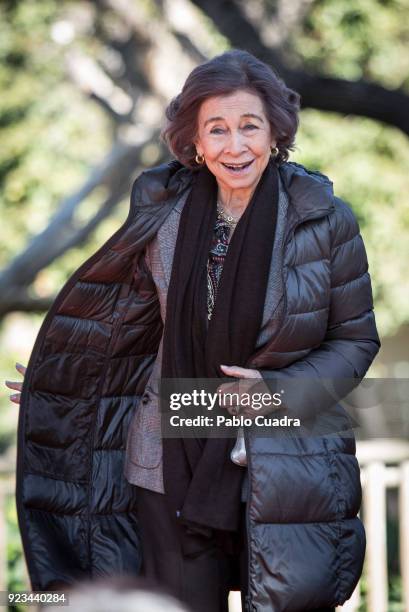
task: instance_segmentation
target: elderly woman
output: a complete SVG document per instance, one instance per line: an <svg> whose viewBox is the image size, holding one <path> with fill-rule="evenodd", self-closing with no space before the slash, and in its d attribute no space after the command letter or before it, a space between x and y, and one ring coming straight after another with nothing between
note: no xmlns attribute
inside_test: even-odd
<svg viewBox="0 0 409 612"><path fill-rule="evenodd" d="M57 297L44 322L31 355L22 390L18 438L17 495L18 518L33 589L61 588L80 578L115 573L142 573L181 599L194 611L226 611L229 590L241 590L243 609L261 612L332 610L349 598L360 576L365 552L365 532L358 516L361 489L353 435L261 436L245 433L247 462L237 460L232 438L162 438L157 384L161 378L263 378L272 390L288 381L291 398L279 410L297 416L312 428L323 410L337 421L337 432L350 428L344 408L330 400L320 380L338 378L348 381L351 390L364 376L379 349L365 249L351 208L333 194L332 183L323 175L287 161L297 130L299 99L266 65L247 52L233 49L193 69L179 95L169 104L163 136L176 160L144 172L133 184L129 216L123 226L73 274ZM301 389L299 380L313 378L317 383Z"/></svg>

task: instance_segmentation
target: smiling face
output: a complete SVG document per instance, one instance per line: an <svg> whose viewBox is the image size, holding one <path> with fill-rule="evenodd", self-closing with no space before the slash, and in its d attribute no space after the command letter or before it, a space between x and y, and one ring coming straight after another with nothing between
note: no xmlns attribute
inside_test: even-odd
<svg viewBox="0 0 409 612"><path fill-rule="evenodd" d="M204 101L199 109L197 137L195 141L196 149L199 155L204 155L206 165L215 176L221 191L229 193L236 192L242 198L249 198L253 192L270 158L270 147L276 144L270 128L270 124L265 114L262 101L259 96L244 90L239 90L231 94L211 97Z"/></svg>

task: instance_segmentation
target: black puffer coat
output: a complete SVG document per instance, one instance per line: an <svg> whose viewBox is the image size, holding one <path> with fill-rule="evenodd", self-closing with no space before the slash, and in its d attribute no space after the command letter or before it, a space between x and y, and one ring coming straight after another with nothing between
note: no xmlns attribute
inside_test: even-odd
<svg viewBox="0 0 409 612"><path fill-rule="evenodd" d="M60 292L43 323L30 358L22 392L18 432L17 478L16 492L19 523L33 590L53 589L81 578L120 572L138 573L142 561L136 516L136 489L122 476L128 425L139 403L154 362L163 329L158 301L152 298L151 284L141 254L177 201L190 188L192 173L175 161L143 173L133 185L129 215L123 226L75 272ZM249 465L248 517L249 587L248 609L260 612L293 612L343 603L351 594L361 573L365 547L364 529L357 515L362 495L354 439L335 436L290 439L246 437ZM347 204L334 197L330 181L318 173L311 173L295 163L280 165L280 182L288 197L282 257L277 273L281 281L270 341L253 355L251 367L260 369L266 378L330 377L362 378L379 350L365 250L356 220ZM301 397L295 395L291 409L311 419L325 401L318 385ZM342 407L334 406L332 412L347 423Z"/></svg>

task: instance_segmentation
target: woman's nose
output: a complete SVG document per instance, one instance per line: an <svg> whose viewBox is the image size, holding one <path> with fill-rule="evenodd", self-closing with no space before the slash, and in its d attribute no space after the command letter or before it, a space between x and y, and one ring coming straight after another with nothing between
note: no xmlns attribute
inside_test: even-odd
<svg viewBox="0 0 409 612"><path fill-rule="evenodd" d="M225 148L227 152L237 155L241 153L245 148L244 141L242 135L238 132L232 132L230 135L229 140Z"/></svg>

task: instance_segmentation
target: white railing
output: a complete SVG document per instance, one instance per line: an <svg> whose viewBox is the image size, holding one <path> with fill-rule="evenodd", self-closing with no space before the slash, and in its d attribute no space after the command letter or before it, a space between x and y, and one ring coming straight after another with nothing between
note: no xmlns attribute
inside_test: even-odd
<svg viewBox="0 0 409 612"><path fill-rule="evenodd" d="M367 540L366 556L364 570L367 586L367 609L371 612L388 612L388 578L386 528L386 493L389 488L398 489L399 501L400 563L402 582L403 610L409 610L409 441L404 440L378 439L357 443L357 456L361 466L361 479L363 490L363 499L362 508ZM14 496L15 484L15 449L10 449L6 456L0 457L0 591L7 588L7 532L5 506L7 496ZM337 612L357 612L360 604L360 585L358 584L351 598L341 607L337 608ZM241 608L239 592L230 593L230 612L240 612ZM28 590L29 581L26 574L24 578Z"/></svg>
<svg viewBox="0 0 409 612"><path fill-rule="evenodd" d="M409 610L409 440L377 439L372 441L362 441L357 444L357 456L361 466L361 479L363 490L363 501L362 506L367 542L364 572L367 584L367 609L371 612L388 612L388 582L386 520L387 516L386 497L387 489L397 489L399 498L399 507L398 516L400 539L399 557L402 581L402 600L404 610ZM359 608L359 583L351 599L339 609L343 612L355 612Z"/></svg>

